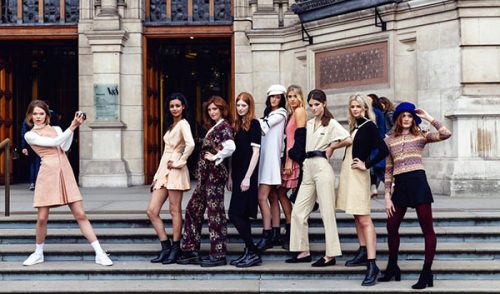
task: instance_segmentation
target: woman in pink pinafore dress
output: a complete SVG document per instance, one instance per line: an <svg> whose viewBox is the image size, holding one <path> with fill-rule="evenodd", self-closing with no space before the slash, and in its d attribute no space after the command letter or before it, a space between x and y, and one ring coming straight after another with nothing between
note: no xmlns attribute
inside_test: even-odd
<svg viewBox="0 0 500 294"><path fill-rule="evenodd" d="M109 266L113 263L101 247L90 223L83 209L82 198L74 176L73 171L65 153L71 146L74 130L84 122L86 116L81 112L77 112L69 128L63 132L60 128L50 126L50 112L47 104L40 100L34 100L29 104L26 116L28 123L33 126L32 130L25 134L26 141L41 158L41 164L34 191L34 205L38 210L36 229L36 250L24 261L23 265L28 266L44 262L43 248L47 232L47 224L50 208L64 205L68 205L80 227L83 234L95 250L96 255L95 262L102 265Z"/></svg>

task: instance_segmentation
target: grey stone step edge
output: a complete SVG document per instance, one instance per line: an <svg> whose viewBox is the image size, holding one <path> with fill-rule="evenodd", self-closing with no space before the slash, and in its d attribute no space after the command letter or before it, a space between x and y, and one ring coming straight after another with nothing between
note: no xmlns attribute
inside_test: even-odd
<svg viewBox="0 0 500 294"><path fill-rule="evenodd" d="M478 253L491 254L500 254L500 242L472 242L468 243L454 242L437 242L437 253L465 253L474 254ZM130 255L137 254L157 254L160 248L159 244L107 244L102 241L102 245L110 254L126 254ZM89 254L93 255L93 250L89 244L55 244L47 243L44 249L45 255L66 254L74 255ZM30 254L34 248L34 244L0 244L0 255ZM400 246L400 253L416 253L420 254L424 252L424 243L406 243L402 242ZM229 243L226 251L230 254L237 254L243 251L245 245L242 243ZM351 243L345 243L340 245L344 254L354 254L358 249L359 244ZM289 252L277 246L265 251L263 255L288 254ZM310 250L313 254L324 252L324 243L311 243ZM377 252L381 253L388 252L387 243L377 243ZM201 245L201 252L208 252L210 245L205 243Z"/></svg>
<svg viewBox="0 0 500 294"><path fill-rule="evenodd" d="M128 275L153 273L154 274L163 273L201 275L209 273L212 274L233 274L242 275L246 273L267 273L292 274L306 272L309 274L356 273L365 273L366 267L346 267L342 264L323 268L311 267L309 263L295 264L288 264L282 261L267 261L262 263L262 265L243 269L228 265L211 268L204 268L197 265L183 265L173 264L169 265L153 264L147 261L116 261L113 266L107 267L101 266L96 264L92 261L48 261L43 263L32 266L24 266L19 262L1 262L0 275L29 274L42 274L46 275L51 274L67 275L76 274L110 274L117 275L124 274ZM481 273L496 274L500 273L500 260L451 261L443 260L433 262L433 271L435 274L444 273ZM403 273L419 273L422 268L423 261L406 260L398 263ZM386 266L386 261L380 261L376 264L383 270Z"/></svg>
<svg viewBox="0 0 500 294"><path fill-rule="evenodd" d="M353 280L299 280L241 280L237 281L217 280L190 281L187 286L185 280L151 280L115 281L98 281L67 280L63 281L2 281L2 287L0 287L0 293L118 293L122 294L141 293L269 293L340 293L386 293L390 294L405 293L446 293L453 294L476 293L497 293L500 288L500 280L485 280L477 281L467 280L439 281L435 283L434 287L421 291L412 290L411 286L415 281L407 281L384 283L379 283L372 287L361 287L359 281Z"/></svg>

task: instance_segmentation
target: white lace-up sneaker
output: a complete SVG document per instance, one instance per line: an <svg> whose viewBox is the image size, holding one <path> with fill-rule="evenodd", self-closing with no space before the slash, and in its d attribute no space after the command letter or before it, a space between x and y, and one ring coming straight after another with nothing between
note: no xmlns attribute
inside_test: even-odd
<svg viewBox="0 0 500 294"><path fill-rule="evenodd" d="M105 266L109 266L113 265L113 263L111 259L109 258L107 253L103 251L96 253L95 262L98 264Z"/></svg>
<svg viewBox="0 0 500 294"><path fill-rule="evenodd" d="M44 257L43 253L35 253L37 252L33 253L23 262L24 267L25 266L29 266L44 262Z"/></svg>

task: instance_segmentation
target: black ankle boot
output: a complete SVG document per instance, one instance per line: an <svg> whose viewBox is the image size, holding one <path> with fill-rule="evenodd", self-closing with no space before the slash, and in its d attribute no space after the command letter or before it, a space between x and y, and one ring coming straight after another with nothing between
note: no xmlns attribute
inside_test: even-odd
<svg viewBox="0 0 500 294"><path fill-rule="evenodd" d="M360 266L365 266L367 263L367 251L366 246L360 246L357 254L354 258L346 261L345 266L349 267Z"/></svg>
<svg viewBox="0 0 500 294"><path fill-rule="evenodd" d="M174 241L172 245L172 247L168 256L162 263L165 264L172 264L177 262L177 259L181 252L180 247L180 241Z"/></svg>
<svg viewBox="0 0 500 294"><path fill-rule="evenodd" d="M368 259L366 275L361 285L364 286L374 286L377 280L377 277L380 271L376 264L376 263L375 259Z"/></svg>
<svg viewBox="0 0 500 294"><path fill-rule="evenodd" d="M230 261L230 265L236 266L234 265L236 265L241 261L248 255L249 249L246 247L245 246L243 254L236 259Z"/></svg>
<svg viewBox="0 0 500 294"><path fill-rule="evenodd" d="M272 240L272 230L263 230L262 238L257 244L257 249L261 252L265 251L265 250L273 247Z"/></svg>
<svg viewBox="0 0 500 294"><path fill-rule="evenodd" d="M413 290L414 289L424 289L428 286L433 288L433 274L431 269L432 263L424 263L424 265L419 277L419 278L416 284L412 285Z"/></svg>
<svg viewBox="0 0 500 294"><path fill-rule="evenodd" d="M162 248L157 257L150 260L151 263L160 263L164 261L169 255L171 250L172 244L171 246L171 241L170 239L166 239L168 240L160 241L161 245Z"/></svg>
<svg viewBox="0 0 500 294"><path fill-rule="evenodd" d="M282 246L283 244L283 240L281 234L281 228L279 227L273 227L272 230L272 245L275 246Z"/></svg>
<svg viewBox="0 0 500 294"><path fill-rule="evenodd" d="M290 238L291 229L290 226L291 226L290 224L286 224L285 230L286 228L285 235L283 242L282 248L286 250L289 250Z"/></svg>
<svg viewBox="0 0 500 294"><path fill-rule="evenodd" d="M396 282L401 280L401 271L398 265L397 264L397 259L393 259L389 258L389 261L386 269L383 274L384 275L377 280L380 282L386 282L390 281L394 276Z"/></svg>

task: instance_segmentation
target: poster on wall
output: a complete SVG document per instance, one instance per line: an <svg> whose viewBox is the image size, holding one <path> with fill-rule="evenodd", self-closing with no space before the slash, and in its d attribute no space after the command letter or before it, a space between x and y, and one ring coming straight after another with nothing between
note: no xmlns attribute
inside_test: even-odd
<svg viewBox="0 0 500 294"><path fill-rule="evenodd" d="M111 121L118 120L118 98L119 92L117 84L94 84L94 102L95 108L96 120L101 121Z"/></svg>

